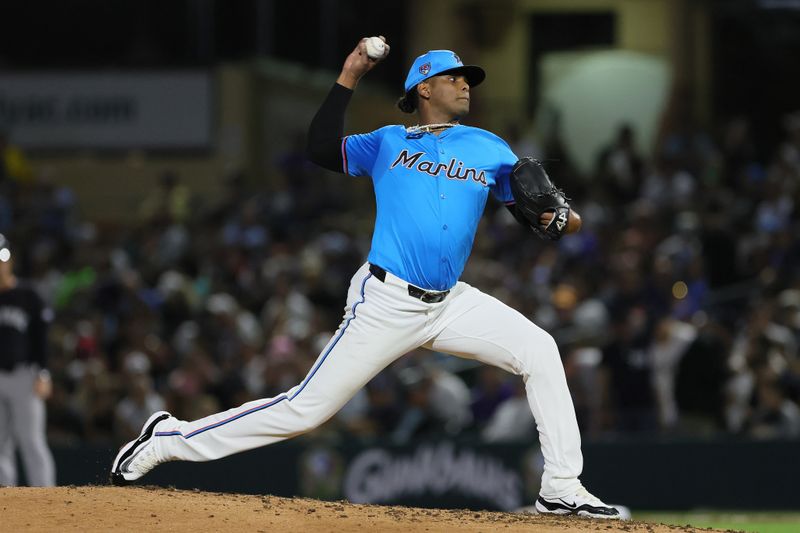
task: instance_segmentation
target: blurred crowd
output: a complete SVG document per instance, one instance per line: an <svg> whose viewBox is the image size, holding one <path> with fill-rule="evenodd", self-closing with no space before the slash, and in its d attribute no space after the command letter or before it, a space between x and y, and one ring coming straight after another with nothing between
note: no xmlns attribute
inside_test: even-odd
<svg viewBox="0 0 800 533"><path fill-rule="evenodd" d="M800 113L786 117L784 141L765 155L758 154L746 118L733 118L716 134L690 128L664 136L652 158L643 157L634 131L624 124L602 152L590 176L576 171L556 133L541 142L523 130L508 130L506 137L518 154L539 156L584 219L583 230L554 244L541 241L517 224L506 210L490 201L463 279L517 309L557 338L584 436L596 437L630 431L687 435L735 434L766 438L800 437L800 226ZM138 209L138 223L122 227L94 223L82 213L74 194L46 172L34 173L5 138L0 140L0 230L16 243L17 271L34 284L55 312L49 340L54 393L47 406L51 443L122 442L134 437L149 414L164 407L181 419L194 419L258 398L274 396L300 382L340 322L350 278L367 255L374 210L370 183L321 171L306 160L301 139L275 163L267 183L257 184L240 173L225 177L225 193L216 203L200 202L191 194L191 178L166 171ZM420 350L403 357L371 381L316 436L392 439L397 442L446 434L496 442L535 438L536 432L520 378L470 361Z"/></svg>

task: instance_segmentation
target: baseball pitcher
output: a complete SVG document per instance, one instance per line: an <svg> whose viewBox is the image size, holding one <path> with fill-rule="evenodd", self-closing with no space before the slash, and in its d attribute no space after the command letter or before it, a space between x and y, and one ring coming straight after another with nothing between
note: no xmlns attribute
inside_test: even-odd
<svg viewBox="0 0 800 533"><path fill-rule="evenodd" d="M486 78L483 68L464 64L452 50L432 50L418 57L410 68L398 107L408 113L416 112L420 123L411 127L393 124L365 134L343 135L345 109L360 79L389 53L389 44L377 48L383 56L368 55L367 39L362 39L345 61L339 77L309 127L308 144L309 157L318 165L350 176L372 180L378 209L368 261L353 275L342 323L301 383L277 397L259 400L192 422L178 420L165 412L156 413L147 421L139 438L123 446L112 464L111 482L124 483L136 480L160 463L173 460L208 461L306 433L326 421L378 372L409 351L421 347L495 365L522 377L538 428L545 467L536 507L540 513L565 514L618 519L618 511L590 494L577 479L583 469L579 431L558 348L552 337L512 308L459 280L471 250L475 233L489 195L506 204L520 222L549 240L579 230L581 220L535 159L519 160L504 141L490 132L459 123L470 109L470 91Z"/></svg>

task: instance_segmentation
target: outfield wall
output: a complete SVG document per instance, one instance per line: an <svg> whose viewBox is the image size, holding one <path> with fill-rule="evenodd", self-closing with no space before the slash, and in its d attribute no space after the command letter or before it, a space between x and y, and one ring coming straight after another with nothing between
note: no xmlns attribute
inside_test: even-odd
<svg viewBox="0 0 800 533"><path fill-rule="evenodd" d="M332 443L301 439L247 452L209 463L170 463L159 467L143 480L147 484L215 491L309 497L429 507L511 510L534 502L543 461L536 442L501 445L489 445L466 442L436 441L400 446L377 442L367 445L352 442ZM800 496L797 490L800 468L797 459L800 441L757 442L746 440L670 441L647 438L627 438L623 440L584 443L584 484L606 501L649 510L706 508L727 509L800 509ZM113 450L105 447L54 448L60 485L105 484Z"/></svg>

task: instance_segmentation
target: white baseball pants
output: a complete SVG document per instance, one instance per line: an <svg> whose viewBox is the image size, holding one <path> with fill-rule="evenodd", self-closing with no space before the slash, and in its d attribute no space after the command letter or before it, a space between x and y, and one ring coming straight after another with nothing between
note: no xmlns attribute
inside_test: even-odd
<svg viewBox="0 0 800 533"><path fill-rule="evenodd" d="M312 430L330 418L361 388L380 371L407 352L422 347L480 361L522 376L531 410L537 423L545 463L540 495L550 499L564 496L577 489L582 466L579 430L558 349L552 337L515 310L463 282L459 282L443 302L428 304L409 295L406 283L388 272L383 283L370 273L366 263L359 269L351 280L343 322L302 382L288 391L273 398L253 401L236 408L191 422L180 421L169 427L165 424L155 433L157 454L166 460L208 461L277 442Z"/></svg>

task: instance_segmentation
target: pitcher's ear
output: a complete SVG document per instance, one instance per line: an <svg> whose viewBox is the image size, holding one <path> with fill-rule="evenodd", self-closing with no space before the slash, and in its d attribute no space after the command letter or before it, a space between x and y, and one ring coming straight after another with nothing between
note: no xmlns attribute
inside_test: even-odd
<svg viewBox="0 0 800 533"><path fill-rule="evenodd" d="M430 87L427 82L423 81L417 85L417 92L419 96L426 99L430 98L431 93L430 92Z"/></svg>

